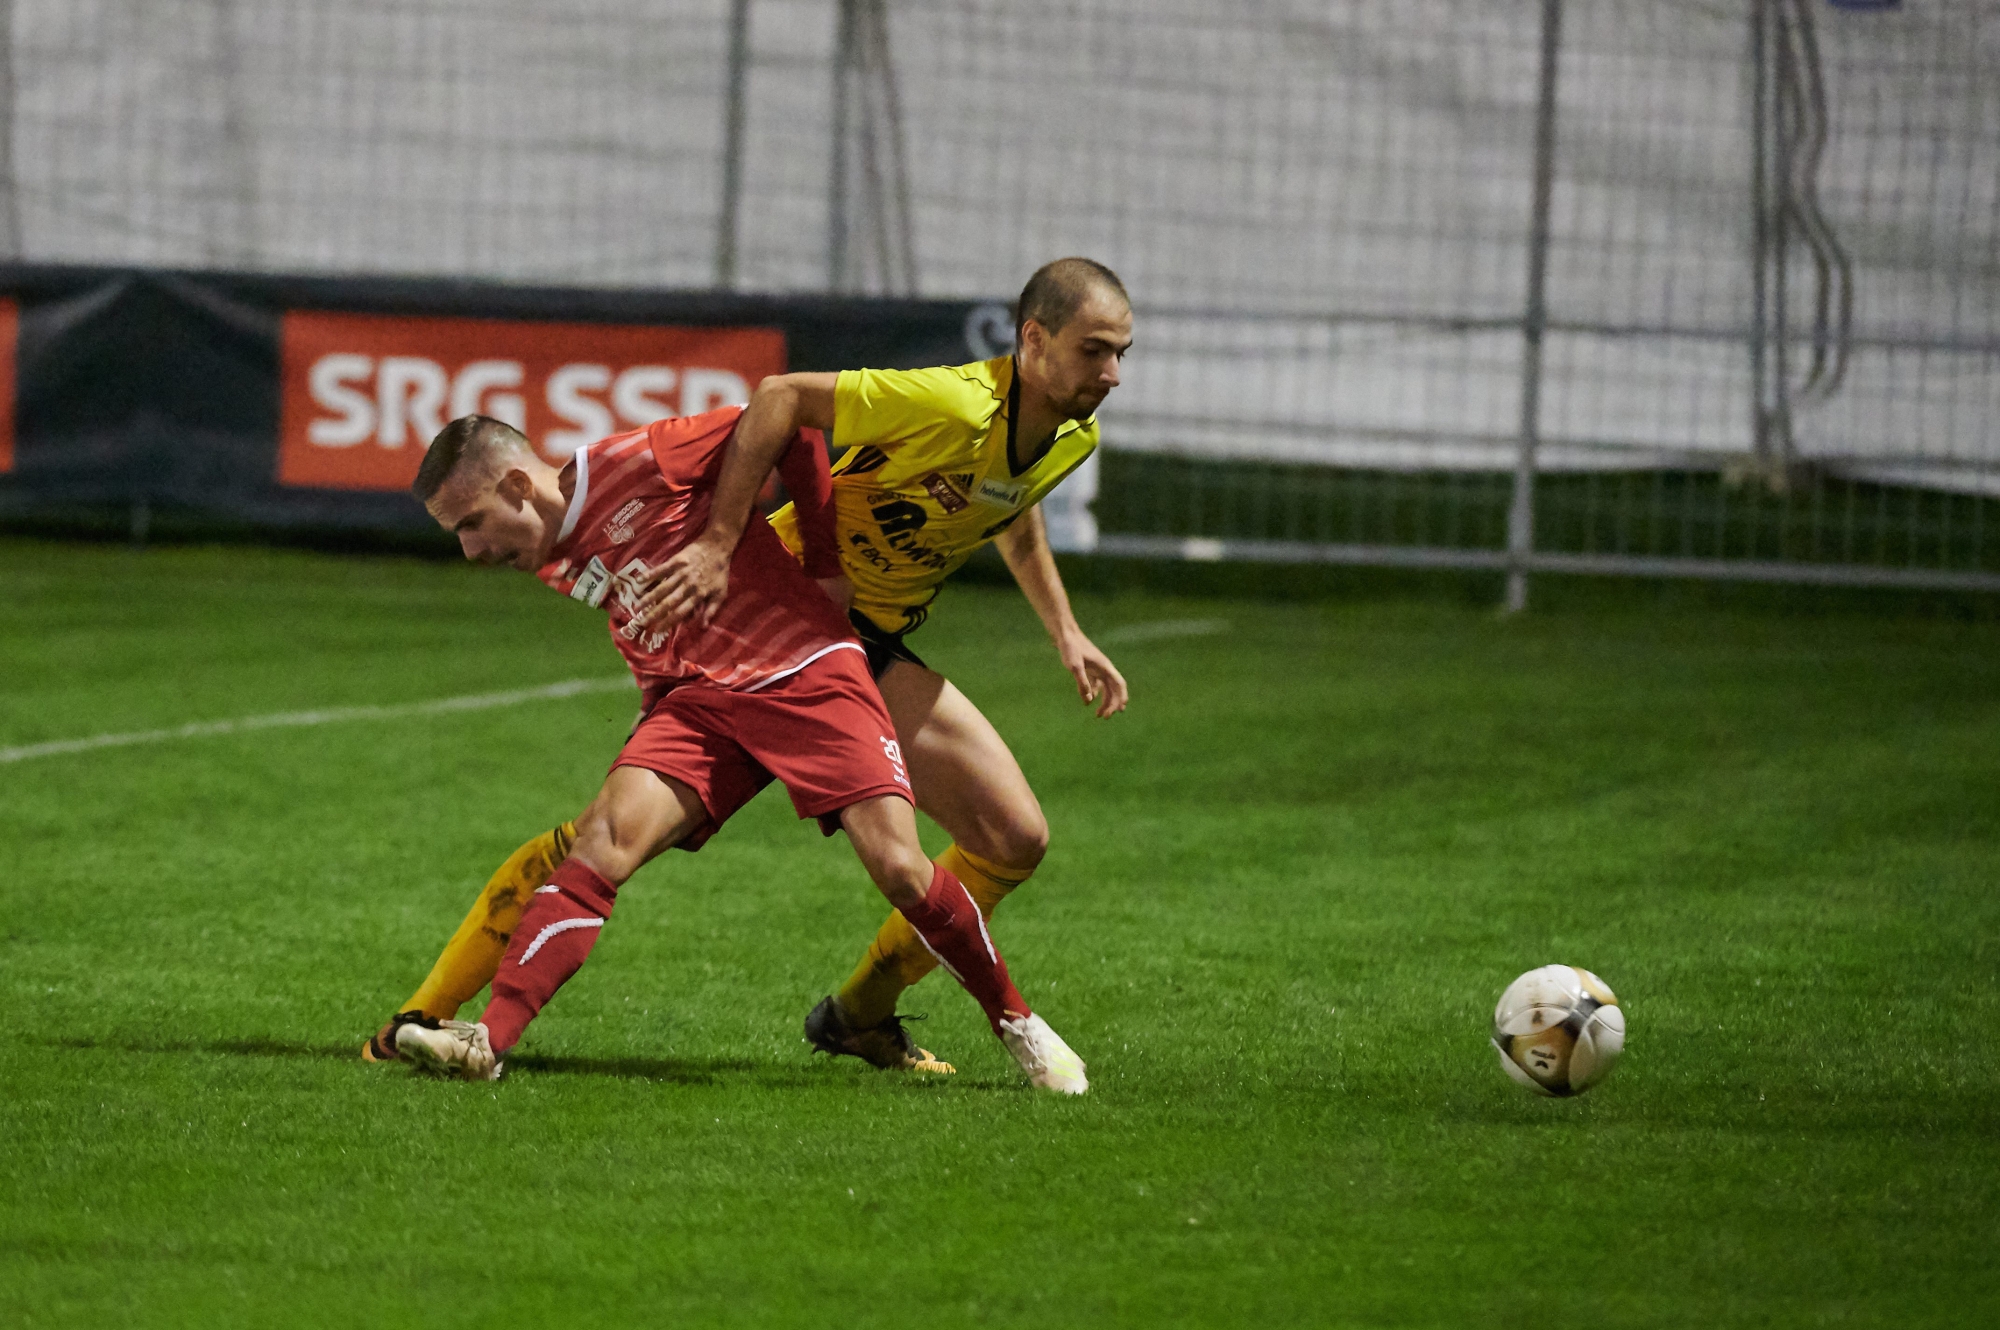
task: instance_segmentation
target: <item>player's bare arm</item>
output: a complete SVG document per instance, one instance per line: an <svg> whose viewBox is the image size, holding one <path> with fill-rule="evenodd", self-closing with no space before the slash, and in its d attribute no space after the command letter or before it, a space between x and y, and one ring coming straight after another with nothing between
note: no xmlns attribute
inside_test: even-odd
<svg viewBox="0 0 2000 1330"><path fill-rule="evenodd" d="M1125 709L1129 696L1128 685L1106 654L1084 634L1074 616L1047 540L1045 519L1036 506L994 541L1014 578L1049 632L1064 666L1074 678L1084 703L1095 703L1098 717L1107 718Z"/></svg>
<svg viewBox="0 0 2000 1330"><path fill-rule="evenodd" d="M730 561L762 486L797 431L802 428L831 429L834 417L835 373L801 373L767 377L755 391L727 448L705 531L667 563L647 575L636 618L643 626L671 626L688 619L704 627L719 607L726 592ZM822 579L822 589L844 606L843 587L844 579Z"/></svg>
<svg viewBox="0 0 2000 1330"><path fill-rule="evenodd" d="M1008 460L1019 471L1043 451L1065 420L1088 418L1119 383L1122 360L1132 345L1132 313L1124 296L1101 286L1093 288L1069 320L1053 334L1035 319L1022 320L1017 358L1021 389L1019 418L1012 442L1019 454ZM1086 703L1097 702L1097 716L1107 717L1125 708L1129 696L1126 683L1105 654L1083 634L1074 617L1047 541L1045 522L1037 506L995 540L1005 562L1043 622Z"/></svg>

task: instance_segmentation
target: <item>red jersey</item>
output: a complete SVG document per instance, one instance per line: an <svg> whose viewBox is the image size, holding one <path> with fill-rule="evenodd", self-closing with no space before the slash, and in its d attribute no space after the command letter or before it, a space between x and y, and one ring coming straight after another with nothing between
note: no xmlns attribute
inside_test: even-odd
<svg viewBox="0 0 2000 1330"><path fill-rule="evenodd" d="M760 514L753 512L731 562L726 597L706 629L684 621L670 630L637 626L630 618L639 594L635 579L664 563L705 530L725 451L743 408L729 407L690 417L663 419L637 431L615 435L577 451L573 495L556 543L537 577L553 588L608 612L611 635L650 703L668 689L698 680L723 689L753 691L785 677L833 650L861 650L843 614L810 578L840 571L833 540L831 489L824 446L818 431L800 430L778 468L793 495L816 499L817 537L807 536L804 569Z"/></svg>

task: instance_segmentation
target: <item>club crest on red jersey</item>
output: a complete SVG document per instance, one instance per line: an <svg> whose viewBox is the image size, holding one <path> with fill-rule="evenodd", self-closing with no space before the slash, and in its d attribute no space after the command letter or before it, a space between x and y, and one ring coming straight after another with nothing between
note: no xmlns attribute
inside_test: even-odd
<svg viewBox="0 0 2000 1330"><path fill-rule="evenodd" d="M608 519L603 528L604 537L613 544L622 544L632 539L634 533L633 520L644 511L644 501L636 498L620 507L612 517Z"/></svg>

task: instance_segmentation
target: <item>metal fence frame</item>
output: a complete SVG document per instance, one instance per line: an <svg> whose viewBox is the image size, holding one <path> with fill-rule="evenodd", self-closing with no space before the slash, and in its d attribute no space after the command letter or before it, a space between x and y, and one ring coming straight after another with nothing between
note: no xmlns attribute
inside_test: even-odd
<svg viewBox="0 0 2000 1330"><path fill-rule="evenodd" d="M1522 120L1486 169L1500 174L1474 182L1508 184L1500 213L1513 214L1513 187L1529 186L1522 230L1506 221L1505 253L1499 262L1510 271L1517 252L1523 268L1519 313L1511 312L1512 280L1469 301L1461 314L1418 292L1408 307L1283 313L1281 295L1267 312L1200 307L1206 296L1139 307L1139 316L1164 321L1315 321L1335 330L1373 328L1460 338L1482 368L1504 384L1513 374L1508 337L1518 339L1518 418L1506 407L1457 436L1427 416L1427 428L1413 432L1371 421L1321 426L1303 407L1284 421L1303 438L1322 428L1346 441L1380 442L1404 450L1396 467L1410 476L1433 476L1474 465L1488 480L1511 452L1503 533L1482 518L1474 544L1400 529L1384 544L1378 531L1315 525L1311 541L1225 534L1158 535L1154 529L1095 531L1086 486L1072 485L1051 499L1073 510L1074 547L1127 557L1225 559L1482 570L1505 574L1507 609L1521 610L1536 573L1670 577L2000 591L1993 541L1980 537L1972 569L1949 553L1922 567L1913 542L1907 566L1853 562L1870 556L1853 541L1813 541L1830 546L1793 558L1793 545L1608 540L1567 545L1549 521L1562 516L1563 491L1550 478L1564 473L1563 451L1617 446L1635 451L1613 465L1659 468L1661 475L1710 476L1719 464L1711 441L1669 443L1678 425L1660 424L1660 438L1625 443L1617 433L1595 433L1587 403L1580 427L1565 427L1565 412L1576 409L1562 340L1636 336L1711 348L1711 358L1740 355L1750 382L1744 454L1719 463L1731 467L1733 482L1757 493L1780 493L1812 478L1793 447L1792 416L1815 397L1822 399L1840 384L1847 348L1971 353L2000 360L2000 336L1932 327L1889 335L1851 329L1852 273L1838 241L1819 215L1809 169L1827 143L1827 108L1819 86L1810 5L1878 8L1895 0L1733 0L1707 30L1711 57L1732 39L1738 2L1749 21L1742 33L1753 151L1743 163L1748 244L1739 259L1752 299L1746 322L1711 312L1690 322L1624 321L1616 314L1564 308L1559 285L1551 300L1552 248L1576 242L1569 234L1552 235L1551 208L1563 162L1557 149L1567 129L1558 82L1567 52L1603 55L1604 37L1593 48L1592 20L1602 16L1568 6L1575 32L1566 41L1564 0L1539 0L1531 154L1510 166ZM816 210L824 181L824 276L803 279L829 293L915 294L921 291L903 98L891 49L891 0L831 0L813 12L830 20L831 52L812 57L825 77L825 171L807 184L805 207ZM708 38L721 53L712 263L691 280L724 292L757 285L756 208L751 168L758 102L751 85L759 63L752 0L718 0ZM16 0L0 0L0 256L23 256L15 154ZM1137 431L1185 431L1189 456L1207 456L1202 431L1211 422L1185 411L1129 412L1123 425L1118 404L1106 415L1108 450L1134 457L1147 446ZM1799 254L1808 258L1817 286L1809 327L1795 325L1799 293L1791 284ZM1516 23L1508 86L1524 91L1530 54L1526 22ZM1955 465L1960 454L1924 452L1895 466ZM698 265L708 240L705 218L690 250ZM1475 445L1487 461L1469 463L1446 455ZM243 131L238 109L225 115L220 134ZM1459 21L1483 21L1487 11L1468 7L1453 16ZM225 32L220 56L225 66L238 55ZM236 266L226 251L204 251L213 264ZM1989 485L1992 462L1967 463ZM817 239L807 240L807 264L817 267ZM1230 354L1257 355L1255 338ZM985 21L1001 12L967 5ZM1243 235L1259 218L1235 218ZM226 17L236 0L215 0ZM1709 397L1713 420L1724 399ZM921 88L921 69L904 77ZM1591 124L1567 132L1590 137Z"/></svg>
<svg viewBox="0 0 2000 1330"><path fill-rule="evenodd" d="M1499 322L1521 332L1521 411L1504 549L1282 541L1112 533L1096 538L1099 553L1134 558L1468 570L1505 574L1504 610L1512 614L1528 607L1530 575L1547 573L1875 588L2000 592L2000 572L1778 560L1745 560L1537 550L1535 540L1536 496L1542 428L1543 343L1552 326L1547 299L1551 199L1556 167L1564 0L1540 0L1540 44L1524 307L1518 319ZM1750 0L1749 56L1753 77L1754 153L1750 168L1751 252L1743 256L1753 289L1752 326L1732 337L1749 357L1753 386L1751 481L1783 491L1798 464L1791 441L1793 397L1788 360L1797 334L1788 325L1787 275L1790 231L1802 232L1822 275L1810 373L1802 391L1822 398L1838 387L1848 347L1858 341L1851 332L1852 271L1812 198L1797 198L1786 188L1796 157L1825 147L1825 108L1816 68L1800 70L1798 44L1813 42L1807 0ZM1852 8L1884 7L1853 0Z"/></svg>

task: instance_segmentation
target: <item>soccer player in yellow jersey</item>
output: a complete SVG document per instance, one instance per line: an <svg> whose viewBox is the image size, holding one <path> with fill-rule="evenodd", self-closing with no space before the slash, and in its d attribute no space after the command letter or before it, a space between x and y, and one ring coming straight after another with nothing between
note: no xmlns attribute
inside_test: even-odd
<svg viewBox="0 0 2000 1330"><path fill-rule="evenodd" d="M1112 270L1087 258L1065 258L1038 269L1020 295L1016 354L950 368L789 374L763 380L737 428L704 534L656 571L636 618L657 625L712 615L726 589L729 561L761 485L798 427L827 429L844 453L834 465L834 494L844 571L853 589L850 614L894 723L918 803L955 841L937 860L961 880L986 916L1035 870L1047 849L1047 821L1017 762L988 720L947 679L926 667L904 639L924 622L945 578L991 540L1046 627L1083 700L1105 718L1126 707L1124 678L1077 625L1049 548L1038 502L1097 447L1096 410L1114 386L1133 335L1129 298ZM857 1055L877 1066L949 1071L910 1040L895 1012L900 995L938 963L899 914L891 913L847 983L807 1016L807 1036L822 1051ZM375 1056L391 1056L396 1021L449 1017L491 977L520 907L567 850L567 824L524 846L496 875L420 991L369 1045ZM772 525L796 549L791 513L781 509Z"/></svg>

